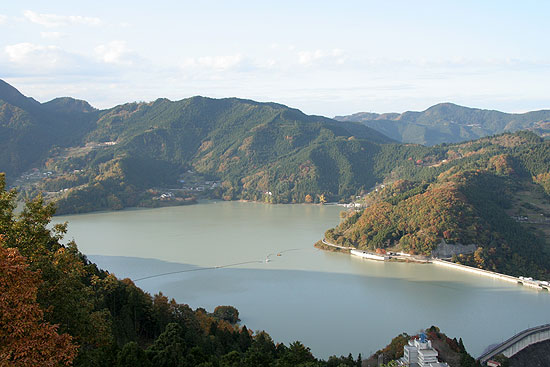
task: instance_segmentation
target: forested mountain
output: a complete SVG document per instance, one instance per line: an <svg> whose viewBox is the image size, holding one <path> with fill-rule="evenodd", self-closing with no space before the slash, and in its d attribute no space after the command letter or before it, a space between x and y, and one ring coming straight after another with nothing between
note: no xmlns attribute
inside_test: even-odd
<svg viewBox="0 0 550 367"><path fill-rule="evenodd" d="M413 143L427 145L434 145L444 143L452 143L475 139L485 136L528 129L542 135L550 135L550 110L533 111L521 114L512 114L495 111L464 107L450 103L442 103L433 106L422 112L415 112L409 111L401 114L395 113L380 114L364 112L360 112L347 116L336 116L335 119L341 121L353 121L360 122L398 141L405 143Z"/></svg>
<svg viewBox="0 0 550 367"><path fill-rule="evenodd" d="M1 94L3 112L1 117L3 143L6 148L0 154L0 171L6 171L11 184L21 172L28 172L19 182L27 193L48 192L52 198L58 201L59 213L78 212L138 205L152 188L181 188L183 173L193 172L207 181L220 181L215 194L226 199L245 199L279 202L319 201L321 197L333 200L348 198L372 186L379 178L372 173L373 159L381 145L393 140L361 124L341 122L318 116L308 116L297 110L276 103L262 103L234 98L222 99L195 97L174 102L163 98L149 103L130 103L99 112L85 102L67 98L58 99L42 104L21 95L15 89L4 83L5 92ZM33 168L45 177L38 182L27 185L37 173L27 171Z"/></svg>
<svg viewBox="0 0 550 367"><path fill-rule="evenodd" d="M466 264L507 274L531 276L546 280L550 275L550 195L550 143L527 131L490 137L467 143L432 147L409 147L409 159L396 163L386 182L364 198L367 209L350 213L349 217L337 227L326 232L326 238L333 243L369 250L388 249L426 255L430 255L442 240L452 244L475 245L476 251L471 254L460 255L453 260Z"/></svg>
<svg viewBox="0 0 550 367"><path fill-rule="evenodd" d="M443 238L451 243L474 244L479 251L460 257L457 261L512 274L545 277L549 268L547 237L550 233L541 221L550 216L548 193L550 189L550 143L531 133L507 134L460 144L429 147L409 144L397 144L383 135L359 123L337 121L317 116L308 116L297 110L273 103L262 103L234 98L220 99L197 97L176 101L161 99L148 103L129 103L106 110L96 110L83 101L63 97L43 104L23 96L10 86L3 82L0 95L2 101L1 138L7 148L0 152L0 169L11 174L11 183L22 188L27 198L43 192L48 200L55 201L59 214L144 205L170 205L191 203L197 195L207 192L206 197L220 197L226 200L243 199L280 203L352 200L384 181L385 186L367 197L370 206L361 214L355 214L337 228L327 232L327 239L360 248L396 248L413 253L429 254ZM460 112L474 123L479 112L450 105L441 105L429 112L433 124L442 120L446 109ZM488 111L494 128L501 128L504 114ZM426 113L407 114L403 119L420 121Z"/></svg>
<svg viewBox="0 0 550 367"><path fill-rule="evenodd" d="M42 104L31 98L25 97L10 85L0 79L0 144L2 148L0 155L0 171L5 172L11 180L30 168L40 165L47 156L49 151L55 146L64 147L80 144L83 138L92 128L96 115L92 108L75 108L74 104L84 105L75 100L69 99L55 100L48 103Z"/></svg>

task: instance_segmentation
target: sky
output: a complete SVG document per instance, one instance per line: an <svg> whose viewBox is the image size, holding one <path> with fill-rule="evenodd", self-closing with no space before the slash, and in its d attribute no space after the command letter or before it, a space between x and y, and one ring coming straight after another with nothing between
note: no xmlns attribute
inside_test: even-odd
<svg viewBox="0 0 550 367"><path fill-rule="evenodd" d="M4 1L0 8L0 77L27 95L43 102L63 95L83 99L98 108L108 108L122 103L166 98L177 100L196 95L218 98L235 97L282 103L310 114L333 116L360 112L402 112L408 110L423 110L436 103L451 102L472 107L517 112L550 108L550 1L449 1L443 0L389 1L285 1L232 1L143 1L135 0L31 1Z"/></svg>

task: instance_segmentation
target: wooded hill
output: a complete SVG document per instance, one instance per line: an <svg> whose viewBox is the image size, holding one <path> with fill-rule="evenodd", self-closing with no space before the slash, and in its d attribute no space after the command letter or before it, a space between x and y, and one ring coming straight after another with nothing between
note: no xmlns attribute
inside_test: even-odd
<svg viewBox="0 0 550 367"><path fill-rule="evenodd" d="M191 367L279 366L284 367L304 366L315 367L360 366L360 358L332 356L326 361L315 358L307 347L297 341L287 345L274 342L266 332L252 332L239 323L239 311L230 306L220 306L210 311L200 308L194 310L185 304L179 304L160 293L153 296L144 292L129 279L120 279L90 262L78 250L74 241L64 246L61 240L66 231L66 225L49 226L54 210L53 205L46 205L39 199L29 202L20 214L15 214L17 192L5 190L4 174L0 174L0 366L61 366L170 367L174 366Z"/></svg>
<svg viewBox="0 0 550 367"><path fill-rule="evenodd" d="M4 150L0 154L0 171L7 171L9 183L14 183L18 175L34 167L49 174L48 178L24 190L31 195L39 191L57 192L59 213L78 212L110 208L115 209L138 204L141 195L148 189L159 187L178 188L178 177L191 170L205 179L222 181L216 193L225 199L247 199L281 203L318 201L321 195L330 200L346 199L374 185L380 178L373 173L374 158L382 145L393 140L361 124L341 122L318 116L308 116L297 110L273 103L261 103L233 98L219 100L202 97L196 97L174 102L163 98L150 103L131 103L100 111L92 109L86 102L65 98L42 104L23 96L5 82L0 89L0 120Z"/></svg>
<svg viewBox="0 0 550 367"><path fill-rule="evenodd" d="M41 163L48 156L48 152L55 146L65 147L80 144L85 136L93 127L93 123L98 113L86 102L68 98L61 98L42 104L31 98L26 97L6 82L0 80L0 143L2 147L0 154L0 171L6 173L9 180L13 181L19 174Z"/></svg>
<svg viewBox="0 0 550 367"><path fill-rule="evenodd" d="M474 359L465 349L462 339L450 338L440 331L439 327L433 326L425 330L425 334L432 344L432 346L438 353L438 360L445 362L451 367L481 367L481 364ZM409 335L406 333L402 333L391 340L387 346L373 354L364 362L363 366L371 367L375 367L379 366L378 361L380 354L383 363L388 367L396 367L400 365L396 363L404 354L404 346L408 344L409 340L414 338L418 339L421 335Z"/></svg>
<svg viewBox="0 0 550 367"><path fill-rule="evenodd" d="M361 112L346 116L336 116L335 119L341 121L353 121L360 122L400 142L428 145L433 145L445 143L452 143L473 140L486 136L508 132L513 132L521 130L530 130L542 136L550 136L550 110L533 111L521 114L504 113L499 111L478 109L465 107L450 103L442 103L433 106L421 112L409 111L400 114L396 113L388 113L382 114Z"/></svg>
<svg viewBox="0 0 550 367"><path fill-rule="evenodd" d="M429 256L442 240L454 244L475 245L477 249L473 254L458 256L455 261L507 274L531 276L546 280L550 275L550 247L548 242L550 222L550 143L529 132L519 132L480 139L476 141L460 144L431 147L415 147L409 154L416 150L405 163L397 163L389 177L396 177L366 196L364 200L368 207L362 211L350 213L348 218L335 228L327 231L325 235L328 240L334 243L368 250L391 249Z"/></svg>
<svg viewBox="0 0 550 367"><path fill-rule="evenodd" d="M166 189L177 189L173 204L191 203L198 192L184 191L188 174L198 177L195 181L220 182L213 190L207 190L206 197L216 197L228 200L241 199L280 203L347 201L366 192L376 184L391 179L434 180L433 173L441 169L432 166L444 159L451 160L462 153L445 146L433 147L397 143L360 123L338 121L318 116L308 116L297 110L276 103L262 103L234 98L220 99L197 97L176 101L161 99L148 103L129 103L105 110L96 110L86 102L64 97L43 104L24 96L7 83L0 81L0 141L5 148L0 153L0 171L6 172L8 184L19 186L25 197L30 198L41 192L47 192L47 199L57 202L58 214L159 204L151 199ZM402 115L369 115L369 119L423 122L435 126L451 116L456 120L490 127L484 134L494 130L525 127L532 121L544 121L546 112L542 111L521 115L509 115L496 112L470 109L443 103L422 113L406 113Z"/></svg>

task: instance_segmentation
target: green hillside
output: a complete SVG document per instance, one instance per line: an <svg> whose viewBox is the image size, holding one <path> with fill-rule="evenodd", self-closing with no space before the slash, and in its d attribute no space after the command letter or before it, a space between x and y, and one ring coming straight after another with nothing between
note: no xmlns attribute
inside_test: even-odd
<svg viewBox="0 0 550 367"><path fill-rule="evenodd" d="M379 114L362 112L347 116L336 116L335 119L341 121L353 121L360 122L400 142L433 145L444 143L452 143L477 139L485 136L528 129L544 136L550 134L550 110L535 111L521 114L512 114L491 110L487 110L463 107L450 103L441 103L433 106L422 112L413 112L409 111L401 114L394 113L388 114Z"/></svg>
<svg viewBox="0 0 550 367"><path fill-rule="evenodd" d="M453 260L478 267L515 275L528 275L545 279L550 275L550 245L548 240L550 232L550 143L531 133L522 132L514 134L506 134L462 144L417 148L417 156L402 163L397 163L388 177L399 177L379 187L364 198L367 208L358 212L351 212L348 218L336 228L328 230L325 236L332 243L368 250L386 249L430 256L442 240L452 244L475 245L475 253L460 255Z"/></svg>
<svg viewBox="0 0 550 367"><path fill-rule="evenodd" d="M148 103L130 103L99 111L85 102L67 98L59 98L43 104L28 99L6 84L7 92L0 95L8 109L17 109L17 116L5 114L2 121L8 131L3 137L8 148L1 156L0 171L7 172L9 182L14 183L29 197L45 191L49 200L56 200L60 214L143 205L159 205L158 194L173 189L186 204L199 194L183 184L190 178L197 183L216 182L215 191L209 183L207 196L221 197L227 200L237 199L257 200L278 203L347 199L374 185L381 178L373 172L373 160L381 145L393 141L383 135L359 123L340 122L319 116L308 116L297 110L276 103L262 103L234 98L220 99L197 97L176 101L161 99ZM9 93L18 98L8 98Z"/></svg>
<svg viewBox="0 0 550 367"><path fill-rule="evenodd" d="M38 166L47 158L50 150L54 147L68 147L80 143L85 135L91 130L95 116L94 110L83 108L77 109L70 106L75 100L69 99L54 101L45 104L41 104L33 99L25 97L10 85L0 79L0 142L2 149L0 156L0 171L7 173L10 182L29 168Z"/></svg>

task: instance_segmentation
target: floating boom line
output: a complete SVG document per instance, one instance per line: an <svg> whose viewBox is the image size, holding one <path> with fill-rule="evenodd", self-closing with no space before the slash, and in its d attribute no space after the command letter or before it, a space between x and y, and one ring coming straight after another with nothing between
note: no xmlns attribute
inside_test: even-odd
<svg viewBox="0 0 550 367"><path fill-rule="evenodd" d="M257 263L263 263L265 262L260 260L256 260L254 261L250 261L237 263L218 266L205 267L189 269L158 274L144 277L136 279L134 279L134 282L163 276L182 273L198 271L210 270L230 267L248 264Z"/></svg>
<svg viewBox="0 0 550 367"><path fill-rule="evenodd" d="M279 256L284 253L287 252L301 250L300 248L294 248L268 254L265 260L256 260L236 263L217 266L204 267L175 271L158 274L147 276L132 280L135 282L149 279L164 276L182 273L199 271L219 269L249 264L260 263L265 263L270 261L269 257L275 255Z"/></svg>

